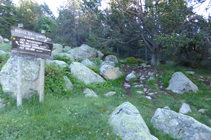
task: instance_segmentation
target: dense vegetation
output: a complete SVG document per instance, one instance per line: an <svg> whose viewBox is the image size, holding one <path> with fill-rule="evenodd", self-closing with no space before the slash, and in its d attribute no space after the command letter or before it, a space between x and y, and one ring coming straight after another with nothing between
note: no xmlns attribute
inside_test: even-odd
<svg viewBox="0 0 211 140"><path fill-rule="evenodd" d="M113 131L108 122L109 116L116 107L124 102L129 101L138 109L150 130L151 133L160 139L165 140L169 140L173 139L172 137L154 129L150 121L156 109L168 106L177 113L183 102L190 104L192 112L187 114L210 127L211 125L209 119L211 116L211 101L206 99L211 97L210 87L205 85L198 77L203 76L211 81L210 76L211 72L207 71L195 70L196 74L193 76L187 75L199 88L198 93L186 93L182 95L174 93L166 94L155 85L161 81L164 87L168 86L171 75L176 71L181 71L194 70L181 67L175 67L170 64L163 65L155 68L164 72L155 79L145 83L149 88L158 93L152 96L153 100L147 99L144 94L137 93L137 91L143 90L142 87L134 87L136 81L132 81L131 97L127 96L122 86L122 82L125 76L122 77L113 81L108 80L104 83L94 83L90 85L85 84L70 73L69 67L63 68L55 64L53 65L47 65L45 71L45 97L43 103L39 103L39 96L35 96L28 100L24 99L22 107L17 108L15 99L4 93L0 87L0 98L4 99L3 107L1 107L0 122L0 135L1 139L44 139L95 139L121 139ZM98 98L89 98L84 96L83 92L85 88L89 88L93 90L98 94ZM66 90L63 78L64 75L71 79L74 86L72 90ZM136 60L133 58L128 58L124 63L133 67L139 65L141 60ZM106 97L102 95L110 91L115 91L118 93L111 97ZM0 69L9 57L1 55ZM70 64L71 62L67 57L56 57L53 59L62 60ZM100 64L98 59L92 61L97 65L91 69L97 72L98 67ZM202 108L207 109L203 115L197 111Z"/></svg>
<svg viewBox="0 0 211 140"><path fill-rule="evenodd" d="M67 1L58 9L59 13L58 17L55 17L46 2L40 5L35 1L29 0L20 0L18 5L14 5L10 0L2 0L0 6L0 25L1 35L4 37L10 38L10 26L13 25L17 26L20 22L24 24L24 28L38 32L42 30L46 30L47 34L52 36L53 41L59 43L76 47L84 43L96 48L100 49L106 54L114 52L121 57L129 56L150 61L152 65L156 65L160 63L160 61L164 62L168 60L173 60L176 65L183 65L187 67L202 68L207 68L211 65L207 58L209 57L210 37L210 17L205 18L193 12L193 6L199 6L207 1L191 0L146 0L142 2L134 0L111 0L107 8L102 8L100 1L95 0ZM211 5L209 1L205 10L209 9Z"/></svg>

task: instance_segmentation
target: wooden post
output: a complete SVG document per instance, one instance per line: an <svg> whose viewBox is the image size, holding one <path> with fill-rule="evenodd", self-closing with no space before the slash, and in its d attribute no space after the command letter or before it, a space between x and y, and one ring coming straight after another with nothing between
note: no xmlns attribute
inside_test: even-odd
<svg viewBox="0 0 211 140"><path fill-rule="evenodd" d="M20 56L18 56L18 65L17 80L17 107L20 106L22 106L22 57Z"/></svg>
<svg viewBox="0 0 211 140"><path fill-rule="evenodd" d="M17 66L18 64L17 69L18 67L17 76L17 107L20 106L22 106L22 56L18 56L18 62ZM18 25L19 28L23 28L23 24L21 23L19 24Z"/></svg>
<svg viewBox="0 0 211 140"><path fill-rule="evenodd" d="M23 25L24 24L20 23L18 24L18 28L22 28L23 30Z"/></svg>
<svg viewBox="0 0 211 140"><path fill-rule="evenodd" d="M41 59L40 74L40 81L39 96L39 102L43 102L44 100L44 83L45 69L45 59Z"/></svg>
<svg viewBox="0 0 211 140"><path fill-rule="evenodd" d="M39 102L43 102L44 100L44 84L45 70L45 59L42 58L41 60L40 73L40 81L39 96ZM41 33L45 35L45 30L41 30Z"/></svg>

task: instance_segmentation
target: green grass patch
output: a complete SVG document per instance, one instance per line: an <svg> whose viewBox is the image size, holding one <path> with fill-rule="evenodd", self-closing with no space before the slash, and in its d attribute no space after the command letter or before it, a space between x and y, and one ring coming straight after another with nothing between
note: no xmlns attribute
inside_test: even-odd
<svg viewBox="0 0 211 140"><path fill-rule="evenodd" d="M7 52L10 52L11 48L11 44L9 43L0 43L0 50Z"/></svg>
<svg viewBox="0 0 211 140"><path fill-rule="evenodd" d="M16 108L16 100L4 93L0 87L0 98L4 98L6 107L1 109L0 122L0 139L8 139L12 140L16 139L27 140L32 138L36 140L45 139L75 139L81 140L85 139L92 140L117 140L121 138L115 134L108 122L109 116L115 109L118 106L124 102L128 101L134 105L139 111L150 130L151 134L163 140L173 140L171 136L165 134L161 131L154 129L150 121L154 113L157 108L162 108L165 106L169 106L171 110L178 112L183 102L187 103L191 106L192 112L187 115L194 117L197 120L211 127L209 120L211 117L211 101L205 99L211 98L210 87L203 84L203 82L190 76L188 76L199 88L198 93L191 92L183 94L184 95L174 93L170 94L166 94L159 89L156 84L160 81L162 82L164 87L167 87L170 79L174 71L166 71L161 75L153 80L149 81L145 84L153 90L158 92L158 94L154 95L155 100L150 100L146 98L144 94L138 94L137 91L142 91L142 87L134 87L133 84L131 91L132 97L126 96L123 88L122 87L122 82L125 78L125 73L122 77L115 80L108 80L103 83L94 83L87 85L71 74L69 68L62 68L56 65L46 65L45 74L45 97L43 103L39 103L39 96L34 96L28 100L23 100L23 106ZM89 98L84 96L83 92L85 88L91 88L98 96L98 98ZM63 80L63 76L67 76L73 84L73 90L66 91L65 85ZM110 91L116 91L115 95L111 97L105 97L104 94ZM202 108L207 109L204 115L197 111ZM70 63L71 61L66 58L55 58ZM100 59L94 60L97 67L100 66Z"/></svg>

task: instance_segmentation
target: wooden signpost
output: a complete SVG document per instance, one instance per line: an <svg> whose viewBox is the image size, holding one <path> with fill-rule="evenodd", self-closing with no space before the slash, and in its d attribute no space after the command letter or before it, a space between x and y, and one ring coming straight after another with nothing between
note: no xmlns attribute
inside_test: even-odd
<svg viewBox="0 0 211 140"><path fill-rule="evenodd" d="M44 101L44 81L45 63L45 59L51 59L51 55L53 47L53 44L51 43L51 39L44 34L45 33L42 34L16 27L12 26L11 29L12 41L11 54L13 55L17 55L18 57L18 71L17 78L18 82L17 87L17 106L21 106L22 104L22 56L32 57L37 58L41 58L40 75L40 79L39 96L39 100L40 102ZM22 26L20 25L19 25L20 27Z"/></svg>

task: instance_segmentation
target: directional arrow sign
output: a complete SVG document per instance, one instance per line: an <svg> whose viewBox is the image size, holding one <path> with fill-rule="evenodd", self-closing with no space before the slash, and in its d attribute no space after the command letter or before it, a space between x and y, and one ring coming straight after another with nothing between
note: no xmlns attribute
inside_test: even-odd
<svg viewBox="0 0 211 140"><path fill-rule="evenodd" d="M11 36L14 37L12 36L16 36L20 37L34 40L44 42L51 42L51 39L45 35L38 33L28 30L19 28L17 27L11 26Z"/></svg>
<svg viewBox="0 0 211 140"><path fill-rule="evenodd" d="M12 39L12 45L11 52L12 54L16 54L24 56L30 56L40 58L47 59L51 59L51 53L53 48L53 44L46 42L41 41L37 41L32 39L25 38L17 36L13 36Z"/></svg>

